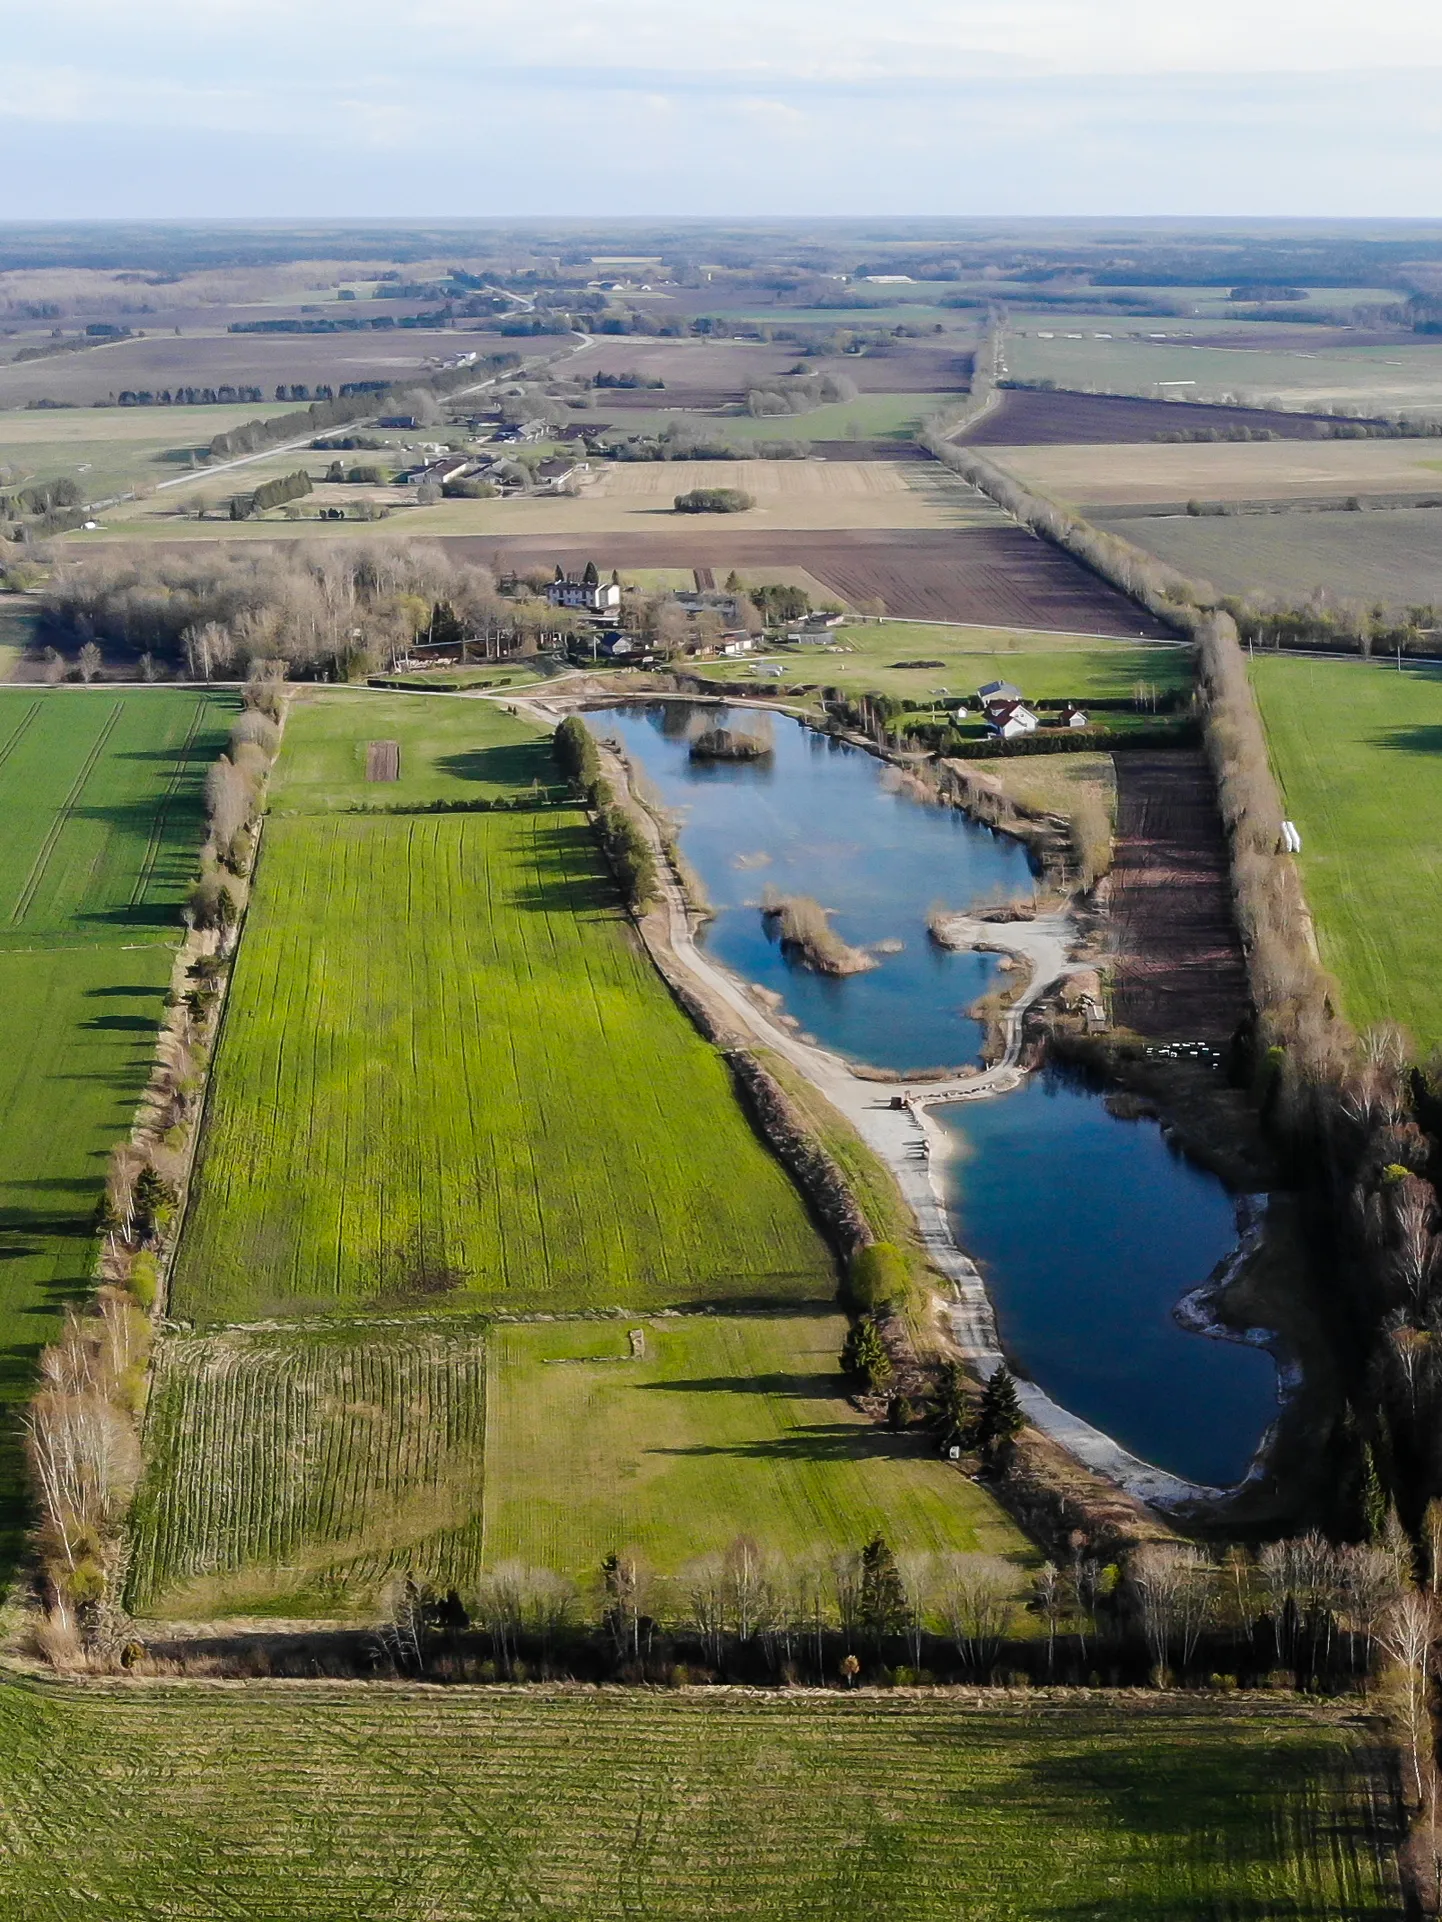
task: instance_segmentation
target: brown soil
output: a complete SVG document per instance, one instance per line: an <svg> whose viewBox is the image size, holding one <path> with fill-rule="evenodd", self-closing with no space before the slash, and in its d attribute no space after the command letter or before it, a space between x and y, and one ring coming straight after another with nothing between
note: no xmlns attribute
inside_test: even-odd
<svg viewBox="0 0 1442 1922"><path fill-rule="evenodd" d="M712 567L722 574L733 567L746 573L771 565L805 569L854 606L880 596L892 617L1149 638L1173 638L1167 630L1061 551L1019 528L933 529L768 532L685 527L673 531L605 536L455 536L444 539L447 548L488 566L574 565L591 557L606 568Z"/></svg>
<svg viewBox="0 0 1442 1922"><path fill-rule="evenodd" d="M1227 853L1210 771L1200 750L1117 753L1117 837L1109 897L1117 954L1114 976L1114 1011L1118 1022L1149 1038L1227 1040L1244 1014L1249 1000L1245 967L1232 909Z"/></svg>
<svg viewBox="0 0 1442 1922"><path fill-rule="evenodd" d="M400 743L393 740L377 740L367 743L366 780L373 783L398 781L400 774Z"/></svg>
<svg viewBox="0 0 1442 1922"><path fill-rule="evenodd" d="M1317 439L1327 417L1267 410L1065 392L1007 390L982 420L955 438L966 444L986 446L1119 444L1149 441L1161 435L1213 428L1248 427L1272 432L1287 440Z"/></svg>

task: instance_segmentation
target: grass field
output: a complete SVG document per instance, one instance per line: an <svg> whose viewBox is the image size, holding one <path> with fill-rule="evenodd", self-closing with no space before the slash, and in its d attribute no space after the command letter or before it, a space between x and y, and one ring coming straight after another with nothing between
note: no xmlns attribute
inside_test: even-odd
<svg viewBox="0 0 1442 1922"><path fill-rule="evenodd" d="M1042 494L1079 504L1102 506L1172 502L1328 498L1377 493L1442 495L1442 458L1437 444L1427 439L1248 443L1159 443L987 448L987 457Z"/></svg>
<svg viewBox="0 0 1442 1922"><path fill-rule="evenodd" d="M173 1337L166 1345L147 1418L147 1476L136 1506L129 1604L143 1614L195 1620L242 1614L372 1618L388 1576L400 1572L473 1596L483 1568L518 1562L575 1577L589 1602L601 1558L614 1547L636 1552L663 1579L744 1536L783 1558L827 1561L884 1532L897 1551L984 1550L1015 1561L1020 1601L1033 1557L1024 1539L985 1493L936 1458L924 1437L893 1438L850 1408L836 1364L845 1318L821 1306L809 1314L566 1321L483 1326L467 1321ZM644 1332L645 1356L631 1357L630 1330Z"/></svg>
<svg viewBox="0 0 1442 1922"><path fill-rule="evenodd" d="M155 1036L180 934L179 907L200 833L199 787L205 765L221 746L230 703L153 689L123 694L0 689L0 1053L0 1401L13 1402L28 1393L36 1353L55 1327L61 1306L88 1283L94 1256L92 1221L109 1149L127 1135L153 1060ZM0 1430L0 1562L12 1552L19 1519L18 1469L9 1426Z"/></svg>
<svg viewBox="0 0 1442 1922"><path fill-rule="evenodd" d="M744 1916L802 1922L1177 1922L1378 1922L1401 1909L1391 1862L1390 1792L1371 1752L1372 1731L1335 1712L1245 1701L941 1699L472 1691L369 1691L317 1688L43 1690L9 1684L0 1693L0 1780L5 1784L6 1846L0 1857L0 1912L31 1922L120 1914L139 1922L236 1915L250 1922L496 1922L527 1914L580 1922Z"/></svg>
<svg viewBox="0 0 1442 1922"><path fill-rule="evenodd" d="M763 666L745 659L703 664L707 682L752 683L773 690L835 686L859 692L873 691L923 701L942 690L952 697L974 695L977 688L994 679L1008 679L1032 699L1127 697L1140 681L1164 689L1187 684L1191 676L1190 656L1186 648L1036 631L886 622L837 629L826 646L809 643L766 651ZM765 666L783 668L779 678L764 671ZM921 668L899 665L907 661L929 663Z"/></svg>
<svg viewBox="0 0 1442 1922"><path fill-rule="evenodd" d="M458 1304L542 1308L818 1297L833 1289L830 1262L786 1176L755 1139L734 1100L723 1064L671 1001L626 928L583 817L569 809L515 814L272 819L233 984L175 1291L178 1311L209 1321L447 1295ZM444 707L471 716L473 753L515 752L486 703Z"/></svg>
<svg viewBox="0 0 1442 1922"><path fill-rule="evenodd" d="M169 1340L162 1349L147 1415L145 1480L135 1506L128 1601L137 1611L198 1619L243 1612L334 1617L372 1611L387 1577L396 1569L444 1589L471 1591L480 1568L485 1412L485 1360L480 1327L417 1322L404 1327L223 1334Z"/></svg>
<svg viewBox="0 0 1442 1922"><path fill-rule="evenodd" d="M0 412L0 462L25 479L75 478L95 501L147 481L153 484L188 471L186 461L165 458L175 450L206 449L212 437L255 418L266 418L286 410L271 403L231 406L120 408ZM223 492L226 476L217 476L211 485Z"/></svg>
<svg viewBox="0 0 1442 1922"><path fill-rule="evenodd" d="M271 809L281 814L326 812L356 804L395 806L507 796L560 782L547 739L532 726L506 715L489 701L453 700L358 689L303 695L292 702L282 754L272 782ZM366 744L380 738L400 744L400 779L380 784L366 781ZM505 668L494 666L479 676L505 676Z"/></svg>
<svg viewBox="0 0 1442 1922"><path fill-rule="evenodd" d="M1223 593L1261 592L1300 599L1319 589L1342 599L1393 604L1442 601L1442 509L1397 508L1365 513L1299 513L1259 515L1149 517L1107 522L1106 527L1196 579L1208 581Z"/></svg>
<svg viewBox="0 0 1442 1922"><path fill-rule="evenodd" d="M905 392L860 394L849 400L826 403L802 413L754 417L742 410L686 415L704 435L716 434L733 442L791 440L806 441L888 439L908 440L924 416L943 404L947 396ZM614 410L613 431L617 436L659 432L678 421L678 411L666 409L666 395L661 393L656 410ZM604 411L607 396L598 393L596 406Z"/></svg>
<svg viewBox="0 0 1442 1922"><path fill-rule="evenodd" d="M1442 897L1442 671L1409 667L1402 673L1381 663L1257 656L1251 669L1287 806L1303 837L1302 873L1325 964L1341 982L1346 1014L1359 1027L1384 1020L1403 1024L1423 1054L1442 1043L1442 990L1438 977L1435 934Z"/></svg>
<svg viewBox="0 0 1442 1922"><path fill-rule="evenodd" d="M830 1557L884 1533L897 1551L984 1550L1017 1559L1019 1591L1028 1545L987 1496L936 1457L926 1437L891 1436L848 1405L837 1359L847 1323L841 1314L820 1309L807 1315L681 1317L637 1323L568 1322L498 1326L491 1337L487 1387L485 1555L490 1564L514 1559L580 1576L590 1574L613 1547L634 1550L664 1576L745 1536L788 1558ZM631 1358L629 1328L643 1330L645 1355Z"/></svg>
<svg viewBox="0 0 1442 1922"><path fill-rule="evenodd" d="M1303 411L1336 407L1383 411L1442 408L1442 346L1418 342L1356 348L1309 337L1305 345L1274 343L1267 328L1236 329L1237 345L1192 344L1179 336L1181 324L1212 338L1231 332L1225 324L1157 319L1149 323L1080 316L1048 318L1032 314L1024 334L1007 330L1006 357L1010 373L1019 380L1052 379L1061 387L1148 395L1168 392L1203 401L1278 402ZM1168 334L1165 340L1126 338L1131 328ZM1098 330L1111 330L1113 339L1096 339ZM1054 333L1051 341L1038 338L1040 330Z"/></svg>

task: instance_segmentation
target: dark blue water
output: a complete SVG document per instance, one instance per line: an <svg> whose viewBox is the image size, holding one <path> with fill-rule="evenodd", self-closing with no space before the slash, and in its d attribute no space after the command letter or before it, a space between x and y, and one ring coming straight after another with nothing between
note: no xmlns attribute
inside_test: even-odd
<svg viewBox="0 0 1442 1922"><path fill-rule="evenodd" d="M1033 874L1025 848L946 809L895 792L894 775L872 756L776 717L773 755L764 763L691 762L688 731L701 715L706 725L724 724L728 710L669 702L631 705L586 716L598 736L617 738L664 805L682 820L682 846L718 913L703 937L709 951L739 976L781 996L804 1033L857 1060L902 1072L975 1062L982 1032L965 1011L995 979L997 957L947 953L930 940L927 911L937 903L959 910L992 893L1030 892ZM784 894L808 894L833 912L831 926L853 947L899 939L903 951L879 955L872 971L840 978L817 973L785 955L759 905L768 883Z"/></svg>
<svg viewBox="0 0 1442 1922"><path fill-rule="evenodd" d="M957 1153L948 1165L949 1203L957 1240L982 1266L1007 1350L1054 1399L1150 1462L1192 1481L1227 1487L1242 1477L1277 1407L1276 1368L1267 1352L1186 1332L1171 1315L1178 1298L1204 1281L1237 1240L1232 1202L1220 1182L1170 1151L1155 1123L1120 1121L1081 1083L1048 1072L1008 1095L932 1111L956 1137ZM655 702L590 714L596 733L618 739L665 805L682 819L681 844L719 912L706 937L711 952L740 976L779 993L807 1033L856 1059L902 1071L974 1060L981 1036L964 1010L993 980L995 958L944 953L928 939L925 916L937 901L958 909L998 889L1008 894L1029 889L1032 870L1020 845L894 790L882 763L777 716L769 764L691 763L688 731L699 713L714 726L718 709ZM899 937L906 947L869 973L836 980L787 961L758 910L767 881L783 892L809 894L834 911L833 926L853 946Z"/></svg>
<svg viewBox="0 0 1442 1922"><path fill-rule="evenodd" d="M1278 1405L1276 1367L1265 1351L1186 1332L1171 1316L1179 1297L1202 1282L1237 1241L1232 1203L1219 1181L1171 1151L1154 1122L1117 1120L1094 1092L1068 1078L1046 1072L1008 1096L932 1110L956 1140L946 1179L954 1233L984 1273L1005 1346L1055 1401L1105 1431L1141 1458L1193 1481L1224 1487L1239 1481Z"/></svg>

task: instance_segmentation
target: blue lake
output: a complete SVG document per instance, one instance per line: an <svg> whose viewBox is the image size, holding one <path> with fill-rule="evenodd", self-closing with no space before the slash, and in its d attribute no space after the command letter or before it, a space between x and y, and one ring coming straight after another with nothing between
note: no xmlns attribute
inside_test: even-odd
<svg viewBox="0 0 1442 1922"><path fill-rule="evenodd" d="M1008 1096L932 1110L955 1140L945 1177L955 1238L982 1268L1005 1346L1055 1401L1098 1427L1147 1461L1204 1484L1227 1487L1240 1479L1278 1406L1276 1366L1266 1351L1188 1332L1172 1316L1178 1298L1201 1283L1237 1242L1233 1205L1221 1183L1171 1150L1156 1122L1117 1120L1093 1091L1071 1077L1048 1070Z"/></svg>
<svg viewBox="0 0 1442 1922"><path fill-rule="evenodd" d="M784 998L785 1010L822 1044L863 1062L903 1072L975 1062L982 1030L965 1012L996 977L996 956L948 953L930 940L926 916L934 904L960 909L983 896L1031 891L1033 870L1023 845L971 822L959 811L916 801L897 790L894 773L872 756L778 717L772 755L764 763L692 762L689 734L700 721L712 726L729 711L669 701L602 710L586 716L598 736L617 739L660 800L682 823L681 844L718 914L702 936L707 949L733 972ZM840 978L817 973L787 956L759 907L767 883L784 894L811 895L830 911L835 931L853 947L900 940L901 952L880 954L872 971Z"/></svg>
<svg viewBox="0 0 1442 1922"><path fill-rule="evenodd" d="M1184 1331L1171 1312L1182 1295L1204 1281L1237 1240L1232 1200L1220 1181L1170 1150L1155 1123L1117 1120L1082 1082L1049 1070L1008 1095L932 1111L957 1139L946 1175L955 1238L982 1266L1008 1353L1054 1399L1148 1461L1190 1480L1222 1487L1240 1480L1277 1408L1277 1370L1265 1351ZM933 904L962 909L983 897L1029 891L1033 869L1021 845L897 790L894 774L874 758L776 716L773 754L764 764L691 762L691 732L726 718L726 710L667 701L611 708L586 717L598 736L618 740L659 801L681 821L680 844L718 911L704 938L711 953L739 976L781 995L804 1032L853 1059L902 1072L975 1060L981 1031L964 1011L995 977L995 957L945 953L930 940L925 922ZM784 955L759 907L767 882L783 893L809 894L834 912L832 926L853 946L902 941L873 971L841 978L818 975Z"/></svg>

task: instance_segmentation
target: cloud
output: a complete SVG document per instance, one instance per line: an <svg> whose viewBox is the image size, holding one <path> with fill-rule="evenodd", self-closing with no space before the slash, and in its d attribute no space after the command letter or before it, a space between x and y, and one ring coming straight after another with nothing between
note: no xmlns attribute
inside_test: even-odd
<svg viewBox="0 0 1442 1922"><path fill-rule="evenodd" d="M1375 0L1364 39L1371 68L1358 68L1355 0L1214 0L1204 12L1126 0L811 0L732 0L725 8L686 8L676 0L411 0L404 10L369 0L142 0L70 0L62 15L29 8L7 24L7 62L0 70L0 146L34 216L706 214L824 213L1430 213L1442 100L1442 10ZM36 140L62 129L36 167Z"/></svg>

